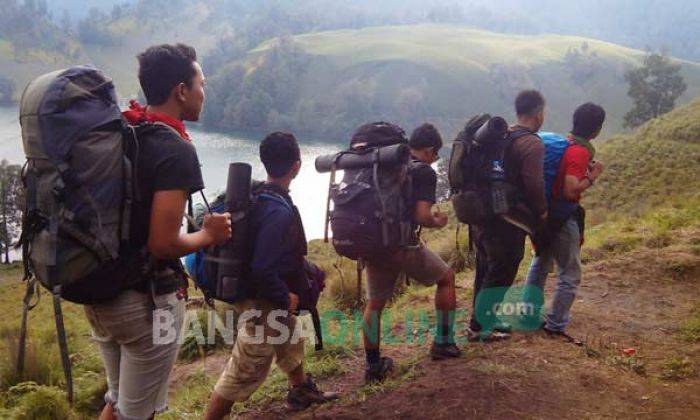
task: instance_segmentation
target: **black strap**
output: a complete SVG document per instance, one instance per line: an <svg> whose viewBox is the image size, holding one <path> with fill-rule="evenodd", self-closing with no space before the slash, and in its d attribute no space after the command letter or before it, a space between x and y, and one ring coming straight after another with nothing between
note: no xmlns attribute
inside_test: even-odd
<svg viewBox="0 0 700 420"><path fill-rule="evenodd" d="M57 335L63 369L67 387L67 396L68 402L72 405L74 398L71 364L68 351L66 335L61 305L61 299L60 295L61 291L61 286L56 286L53 290L53 296L54 312Z"/></svg>
<svg viewBox="0 0 700 420"><path fill-rule="evenodd" d="M321 324L319 315L317 307L313 307L310 311L314 327L316 338L315 351L319 351L323 350L323 340Z"/></svg>
<svg viewBox="0 0 700 420"><path fill-rule="evenodd" d="M36 278L33 277L27 280L27 287L23 301L23 308L20 332L19 346L18 351L17 367L16 368L17 376L21 378L23 374L26 346L28 314L38 303L39 299L39 290L37 287L37 283ZM32 305L32 297L36 295L36 300Z"/></svg>

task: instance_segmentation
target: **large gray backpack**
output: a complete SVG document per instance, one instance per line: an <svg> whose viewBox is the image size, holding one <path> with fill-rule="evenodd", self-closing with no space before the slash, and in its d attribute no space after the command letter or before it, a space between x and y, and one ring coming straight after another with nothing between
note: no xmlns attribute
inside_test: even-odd
<svg viewBox="0 0 700 420"><path fill-rule="evenodd" d="M45 74L30 83L22 95L20 110L23 143L27 161L23 175L26 189L26 207L22 237L25 267L43 286L66 299L79 303L96 303L114 298L134 274L122 268L134 265L126 263L128 247L122 247L129 239L131 209L134 198L133 160L129 156L134 138L120 111L112 81L97 69L85 65Z"/></svg>
<svg viewBox="0 0 700 420"><path fill-rule="evenodd" d="M60 302L61 298L84 304L97 303L114 298L131 282L137 280L141 265L136 263L139 253L125 245L129 238L131 209L134 198L134 158L137 148L132 130L122 117L112 81L97 69L87 66L78 66L44 75L31 82L23 93L20 106L20 119L23 143L27 161L23 174L26 198L21 239L27 284L21 329L18 369L22 370L26 333L27 315L37 282L52 292L61 354L68 387L68 398L72 400L72 382Z"/></svg>

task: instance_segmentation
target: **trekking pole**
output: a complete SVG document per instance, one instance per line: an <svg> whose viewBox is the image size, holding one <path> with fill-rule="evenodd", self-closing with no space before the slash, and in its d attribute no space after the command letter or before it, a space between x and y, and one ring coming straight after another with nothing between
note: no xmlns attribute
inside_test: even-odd
<svg viewBox="0 0 700 420"><path fill-rule="evenodd" d="M324 227L324 243L328 243L329 235L330 212L331 194L334 185L336 181L336 166L334 161L333 166L332 164L328 190L326 206L326 211Z"/></svg>
<svg viewBox="0 0 700 420"><path fill-rule="evenodd" d="M66 381L67 391L68 404L73 405L73 384L71 366L68 350L63 317L61 306L61 298L60 296L61 286L56 286L53 291L53 299L55 320L62 364Z"/></svg>
<svg viewBox="0 0 700 420"><path fill-rule="evenodd" d="M33 277L27 280L27 289L23 301L23 309L20 332L17 365L16 369L18 377L22 378L23 373L25 357L28 314L32 307L30 305L31 299L35 292L36 279Z"/></svg>

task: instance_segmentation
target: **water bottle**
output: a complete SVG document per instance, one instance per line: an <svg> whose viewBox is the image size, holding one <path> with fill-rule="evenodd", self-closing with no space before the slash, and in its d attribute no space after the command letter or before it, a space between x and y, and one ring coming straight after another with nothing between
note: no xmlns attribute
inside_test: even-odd
<svg viewBox="0 0 700 420"><path fill-rule="evenodd" d="M494 214L501 215L508 212L507 189L505 171L503 167L502 161L494 160L492 164L490 176L491 185L492 207Z"/></svg>

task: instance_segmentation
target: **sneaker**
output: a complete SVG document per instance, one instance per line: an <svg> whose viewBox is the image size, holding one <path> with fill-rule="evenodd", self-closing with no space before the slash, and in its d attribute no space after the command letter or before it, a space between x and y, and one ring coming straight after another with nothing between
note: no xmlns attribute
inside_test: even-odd
<svg viewBox="0 0 700 420"><path fill-rule="evenodd" d="M442 360L450 358L456 358L460 357L462 353L460 349L453 343L438 343L434 342L431 348L430 352L432 360Z"/></svg>
<svg viewBox="0 0 700 420"><path fill-rule="evenodd" d="M495 331L489 333L482 331L475 331L470 328L467 333L467 337L469 342L492 342L506 340L512 336L508 333Z"/></svg>
<svg viewBox="0 0 700 420"><path fill-rule="evenodd" d="M333 400L338 399L339 395L338 393L330 392L324 392L320 391L312 379L311 375L307 375L306 381L299 385L293 387L288 391L287 398L287 408L292 411L297 411L305 409L314 404L318 404Z"/></svg>
<svg viewBox="0 0 700 420"><path fill-rule="evenodd" d="M370 383L380 382L384 380L393 369L394 364L392 359L389 357L381 357L378 362L367 366L365 372L365 383L369 384Z"/></svg>
<svg viewBox="0 0 700 420"><path fill-rule="evenodd" d="M564 331L558 331L552 330L544 326L542 329L546 334L549 338L562 338L565 342L573 344L577 346L583 346L583 342L571 336Z"/></svg>
<svg viewBox="0 0 700 420"><path fill-rule="evenodd" d="M494 327L493 331L498 333L511 334L513 329L513 328L510 324L504 323L499 323Z"/></svg>

